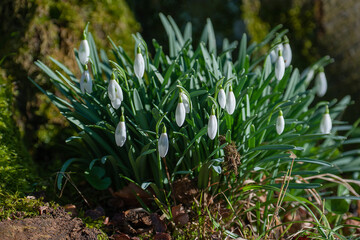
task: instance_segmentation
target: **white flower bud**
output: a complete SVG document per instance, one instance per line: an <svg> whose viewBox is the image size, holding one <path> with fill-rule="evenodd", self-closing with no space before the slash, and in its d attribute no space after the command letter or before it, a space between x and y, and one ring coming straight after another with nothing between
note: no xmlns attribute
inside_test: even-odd
<svg viewBox="0 0 360 240"><path fill-rule="evenodd" d="M323 71L320 71L317 76L316 79L316 88L317 94L319 97L323 97L326 93L327 89L327 82L326 77Z"/></svg>
<svg viewBox="0 0 360 240"><path fill-rule="evenodd" d="M141 79L143 77L145 69L145 65L143 56L142 56L140 48L138 48L138 52L135 58L134 65L134 72L137 77L137 78Z"/></svg>
<svg viewBox="0 0 360 240"><path fill-rule="evenodd" d="M85 39L81 41L78 52L79 59L81 63L81 64L86 65L88 63L90 55L90 48L87 40Z"/></svg>
<svg viewBox="0 0 360 240"><path fill-rule="evenodd" d="M164 126L162 133L159 138L158 143L158 149L160 157L164 158L167 154L169 148L169 144L168 137L166 131L166 127Z"/></svg>
<svg viewBox="0 0 360 240"><path fill-rule="evenodd" d="M215 110L213 109L208 122L208 135L211 140L212 140L216 137L218 125L217 127L217 119L215 115Z"/></svg>
<svg viewBox="0 0 360 240"><path fill-rule="evenodd" d="M291 64L292 58L292 51L290 46L289 43L285 43L284 45L284 49L283 56L285 63L285 67L287 67Z"/></svg>
<svg viewBox="0 0 360 240"><path fill-rule="evenodd" d="M120 107L121 103L123 100L123 93L121 88L120 85L116 82L115 77L113 74L112 78L109 83L108 88L108 95L112 105L115 109L118 109Z"/></svg>
<svg viewBox="0 0 360 240"><path fill-rule="evenodd" d="M80 89L82 93L84 93L86 92L90 94L92 93L92 82L89 71L88 72L87 67L85 64L85 70L82 74L80 82Z"/></svg>
<svg viewBox="0 0 360 240"><path fill-rule="evenodd" d="M185 109L186 113L189 113L190 111L190 105L189 100L186 94L182 92L181 91L181 96Z"/></svg>
<svg viewBox="0 0 360 240"><path fill-rule="evenodd" d="M321 120L320 127L320 129L321 133L325 134L329 134L331 132L332 126L332 122L329 112L328 106L326 106L326 110L324 115L323 116Z"/></svg>
<svg viewBox="0 0 360 240"><path fill-rule="evenodd" d="M279 51L281 50L282 53L284 47L283 46L282 44L278 44L275 49L270 52L271 63L275 63L277 60L279 56Z"/></svg>
<svg viewBox="0 0 360 240"><path fill-rule="evenodd" d="M179 102L177 106L175 116L177 125L180 127L182 126L185 120L186 114L186 112L183 102Z"/></svg>
<svg viewBox="0 0 360 240"><path fill-rule="evenodd" d="M282 111L280 109L279 115L277 119L276 126L276 130L279 135L284 131L285 123Z"/></svg>
<svg viewBox="0 0 360 240"><path fill-rule="evenodd" d="M235 96L232 89L232 87L231 85L227 96L226 103L226 109L227 113L231 115L232 114L233 114L235 109L236 103L236 101Z"/></svg>
<svg viewBox="0 0 360 240"><path fill-rule="evenodd" d="M281 80L283 78L285 71L285 65L283 57L281 53L282 52L279 52L279 56L276 62L275 67L275 75L277 80Z"/></svg>
<svg viewBox="0 0 360 240"><path fill-rule="evenodd" d="M124 118L122 115L120 122L119 122L115 131L115 139L117 146L121 147L125 144L126 138L126 127L124 119Z"/></svg>
<svg viewBox="0 0 360 240"><path fill-rule="evenodd" d="M225 92L223 88L222 87L219 91L218 96L218 101L221 108L224 109L226 105L226 96Z"/></svg>

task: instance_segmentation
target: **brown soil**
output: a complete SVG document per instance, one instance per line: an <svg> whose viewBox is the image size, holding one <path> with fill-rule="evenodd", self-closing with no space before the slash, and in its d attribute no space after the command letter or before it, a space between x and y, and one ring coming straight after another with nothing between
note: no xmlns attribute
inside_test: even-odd
<svg viewBox="0 0 360 240"><path fill-rule="evenodd" d="M41 210L42 215L32 218L27 218L19 220L5 220L0 223L0 239L13 240L48 240L46 239L57 240L73 239L80 240L97 239L97 235L101 232L96 229L88 229L80 218L73 218L61 208L57 208L56 210L52 209Z"/></svg>

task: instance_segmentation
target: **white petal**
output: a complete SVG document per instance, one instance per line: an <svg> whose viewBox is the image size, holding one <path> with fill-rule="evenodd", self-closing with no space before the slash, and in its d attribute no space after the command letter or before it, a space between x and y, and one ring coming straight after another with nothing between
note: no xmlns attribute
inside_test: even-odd
<svg viewBox="0 0 360 240"><path fill-rule="evenodd" d="M89 60L90 54L90 50L89 45L87 40L82 40L80 44L78 53L80 62L84 65L86 65Z"/></svg>
<svg viewBox="0 0 360 240"><path fill-rule="evenodd" d="M186 94L185 93L181 93L181 97L185 108L186 113L189 113L190 111L190 107L189 100Z"/></svg>
<svg viewBox="0 0 360 240"><path fill-rule="evenodd" d="M167 133L162 133L158 141L158 149L160 157L162 157L162 158L166 156L167 152L168 152L169 144Z"/></svg>
<svg viewBox="0 0 360 240"><path fill-rule="evenodd" d="M229 91L227 96L226 103L226 110L230 115L233 114L234 110L235 110L236 102L235 96L233 92L234 91Z"/></svg>
<svg viewBox="0 0 360 240"><path fill-rule="evenodd" d="M134 72L136 76L140 79L143 77L145 69L144 59L141 53L138 53L135 58L134 67Z"/></svg>
<svg viewBox="0 0 360 240"><path fill-rule="evenodd" d="M121 106L121 102L122 102L119 98L115 98L117 99L111 101L111 103L113 107L113 108L117 109Z"/></svg>
<svg viewBox="0 0 360 240"><path fill-rule="evenodd" d="M224 89L221 88L219 91L218 96L218 101L221 108L224 109L226 105L226 95Z"/></svg>
<svg viewBox="0 0 360 240"><path fill-rule="evenodd" d="M326 94L327 88L327 82L326 77L324 73L325 72L321 72L317 75L316 80L317 95L320 97L322 97Z"/></svg>
<svg viewBox="0 0 360 240"><path fill-rule="evenodd" d="M123 93L121 88L119 84L115 81L115 92L116 98L117 98L121 101L123 101Z"/></svg>
<svg viewBox="0 0 360 240"><path fill-rule="evenodd" d="M272 50L270 53L271 63L275 63L277 59L278 56L277 55L275 51L276 50Z"/></svg>
<svg viewBox="0 0 360 240"><path fill-rule="evenodd" d="M110 100L112 101L116 99L115 86L116 81L114 80L110 80L108 87L108 95Z"/></svg>
<svg viewBox="0 0 360 240"><path fill-rule="evenodd" d="M285 65L284 61L283 56L279 56L276 63L275 68L275 75L277 80L281 80L283 78L285 71Z"/></svg>
<svg viewBox="0 0 360 240"><path fill-rule="evenodd" d="M180 127L182 126L185 120L186 113L184 105L181 101L180 103L178 103L176 110L175 116L177 125Z"/></svg>
<svg viewBox="0 0 360 240"><path fill-rule="evenodd" d="M279 135L283 132L285 125L284 117L282 116L278 116L276 124L276 130Z"/></svg>
<svg viewBox="0 0 360 240"><path fill-rule="evenodd" d="M215 137L217 133L217 120L215 115L211 115L208 122L208 135L211 140L213 140Z"/></svg>
<svg viewBox="0 0 360 240"><path fill-rule="evenodd" d="M286 43L284 46L283 57L285 62L285 66L287 67L291 64L292 56L292 51L289 43Z"/></svg>
<svg viewBox="0 0 360 240"><path fill-rule="evenodd" d="M323 115L320 125L320 131L324 134L329 134L331 132L332 126L332 121L330 115L327 113Z"/></svg>
<svg viewBox="0 0 360 240"><path fill-rule="evenodd" d="M124 144L126 140L126 127L125 122L120 121L115 131L115 139L117 146L118 146L122 147Z"/></svg>
<svg viewBox="0 0 360 240"><path fill-rule="evenodd" d="M86 81L85 88L86 92L90 94L92 93L92 80L88 71L86 69L85 73L85 77Z"/></svg>

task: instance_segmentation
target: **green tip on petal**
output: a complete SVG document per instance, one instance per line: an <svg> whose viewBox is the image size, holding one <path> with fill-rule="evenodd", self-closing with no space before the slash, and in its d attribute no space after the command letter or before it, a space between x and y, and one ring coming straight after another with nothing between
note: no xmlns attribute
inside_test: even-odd
<svg viewBox="0 0 360 240"><path fill-rule="evenodd" d="M327 104L326 107L325 114L329 114L329 109Z"/></svg>
<svg viewBox="0 0 360 240"><path fill-rule="evenodd" d="M165 124L163 124L162 133L166 133L167 131Z"/></svg>
<svg viewBox="0 0 360 240"><path fill-rule="evenodd" d="M287 36L284 36L284 43L289 43L289 40Z"/></svg>
<svg viewBox="0 0 360 240"><path fill-rule="evenodd" d="M281 109L279 112L279 116L283 116L283 113Z"/></svg>

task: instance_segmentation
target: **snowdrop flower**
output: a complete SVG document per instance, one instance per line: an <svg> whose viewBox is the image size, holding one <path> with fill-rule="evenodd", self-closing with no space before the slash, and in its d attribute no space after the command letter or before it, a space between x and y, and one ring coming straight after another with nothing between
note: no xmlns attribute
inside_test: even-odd
<svg viewBox="0 0 360 240"><path fill-rule="evenodd" d="M179 101L176 109L175 116L176 122L179 127L181 127L183 124L185 120L186 112L185 108L181 95L180 96Z"/></svg>
<svg viewBox="0 0 360 240"><path fill-rule="evenodd" d="M279 52L279 56L276 62L275 67L275 74L276 78L278 81L282 79L284 75L285 71L285 64L284 59L282 55L282 51L280 49Z"/></svg>
<svg viewBox="0 0 360 240"><path fill-rule="evenodd" d="M220 86L220 89L218 93L218 102L221 108L224 109L226 105L226 95L224 89L223 90L222 86Z"/></svg>
<svg viewBox="0 0 360 240"><path fill-rule="evenodd" d="M226 110L230 115L233 114L234 110L235 110L236 102L235 96L233 92L232 86L231 85L226 99Z"/></svg>
<svg viewBox="0 0 360 240"><path fill-rule="evenodd" d="M324 69L322 67L316 78L316 88L317 94L319 97L323 97L326 93L327 89L327 82L326 77L324 73Z"/></svg>
<svg viewBox="0 0 360 240"><path fill-rule="evenodd" d="M115 77L114 72L108 86L108 95L110 100L113 107L113 108L117 109L120 107L121 103L123 100L123 93L121 88L117 81L116 82Z"/></svg>
<svg viewBox="0 0 360 240"><path fill-rule="evenodd" d="M284 39L285 37L285 43L283 47L283 56L285 63L285 67L287 67L291 64L292 56L292 52L289 42L289 40L285 35Z"/></svg>
<svg viewBox="0 0 360 240"><path fill-rule="evenodd" d="M277 60L279 56L278 54L281 49L282 52L284 48L282 44L281 43L277 45L275 49L270 52L271 63L275 63Z"/></svg>
<svg viewBox="0 0 360 240"><path fill-rule="evenodd" d="M167 154L169 146L168 135L167 137L166 128L164 124L162 131L162 133L159 138L158 143L158 149L160 157L164 158Z"/></svg>
<svg viewBox="0 0 360 240"><path fill-rule="evenodd" d="M218 129L217 123L217 119L215 115L215 110L213 107L208 123L208 135L211 140L213 140L215 137L217 133L217 127Z"/></svg>
<svg viewBox="0 0 360 240"><path fill-rule="evenodd" d="M86 35L84 31L84 38L81 42L79 48L78 54L81 64L86 65L88 63L90 55L90 50L88 42L86 38Z"/></svg>
<svg viewBox="0 0 360 240"><path fill-rule="evenodd" d="M279 114L279 115L277 119L276 126L276 130L279 135L283 132L285 125L284 116L283 118L283 113L280 109Z"/></svg>
<svg viewBox="0 0 360 240"><path fill-rule="evenodd" d="M115 137L116 145L120 147L121 147L125 144L126 138L126 128L125 121L123 113L117 126L115 132Z"/></svg>
<svg viewBox="0 0 360 240"><path fill-rule="evenodd" d="M88 92L86 93L90 94L92 93L92 82L88 68L86 64L85 66L85 70L82 74L80 82L80 89L82 93Z"/></svg>
<svg viewBox="0 0 360 240"><path fill-rule="evenodd" d="M145 69L145 65L143 56L142 56L140 47L138 47L137 54L135 58L134 65L134 72L137 77L137 78L141 79L143 77Z"/></svg>
<svg viewBox="0 0 360 240"><path fill-rule="evenodd" d="M188 113L190 112L190 105L189 100L187 96L184 92L181 91L181 97L185 108L185 112Z"/></svg>
<svg viewBox="0 0 360 240"><path fill-rule="evenodd" d="M321 121L320 125L320 129L321 133L325 134L329 134L332 128L332 122L329 112L328 106L326 106L326 110L325 113L322 118Z"/></svg>

